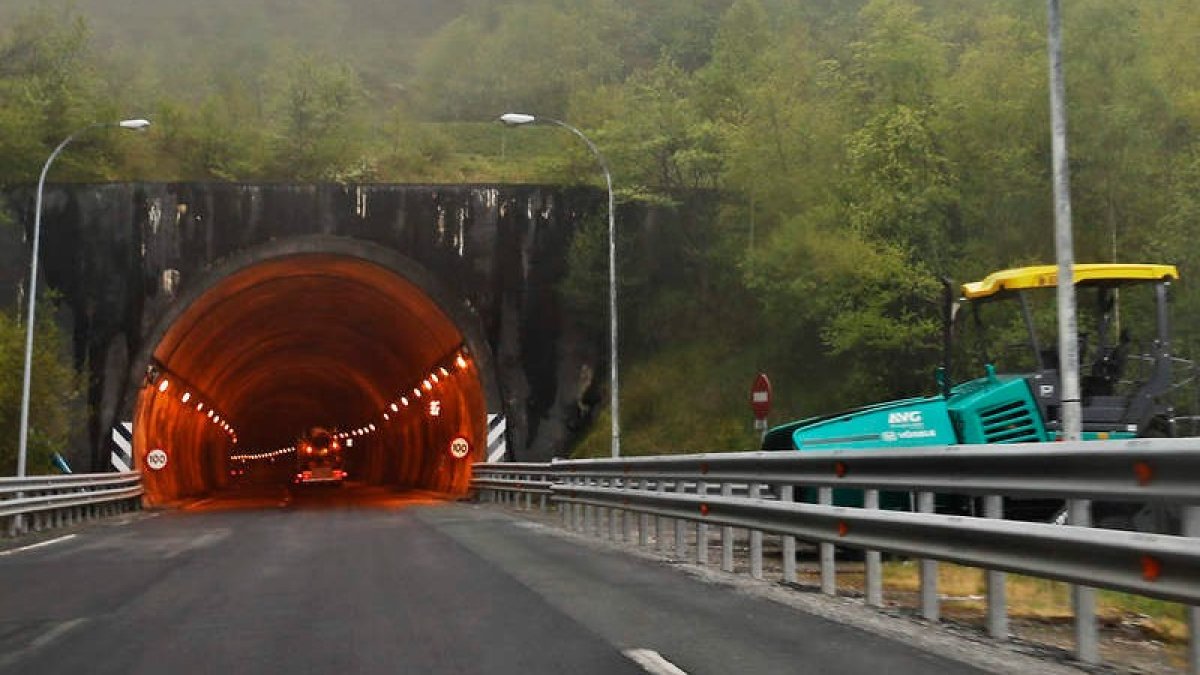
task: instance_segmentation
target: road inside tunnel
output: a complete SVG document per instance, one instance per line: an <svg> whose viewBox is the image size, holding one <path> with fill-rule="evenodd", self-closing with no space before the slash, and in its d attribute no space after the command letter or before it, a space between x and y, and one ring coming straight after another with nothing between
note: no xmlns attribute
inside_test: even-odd
<svg viewBox="0 0 1200 675"><path fill-rule="evenodd" d="M345 468L352 480L377 485L393 485L452 494L466 491L472 461L481 458L486 404L479 366L461 331L428 292L400 273L375 262L340 254L297 254L252 263L228 275L200 294L172 321L155 348L134 414L134 458L144 470L147 502L156 506L189 497L224 494L243 468L252 480L284 483L292 476L298 439L314 426L332 430L345 444ZM454 458L448 450L456 437L466 439L471 449L467 457Z"/></svg>

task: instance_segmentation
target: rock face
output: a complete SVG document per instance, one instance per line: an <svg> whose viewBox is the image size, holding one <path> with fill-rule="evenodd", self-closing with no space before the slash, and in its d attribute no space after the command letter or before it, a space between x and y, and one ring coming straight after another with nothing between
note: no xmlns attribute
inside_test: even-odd
<svg viewBox="0 0 1200 675"><path fill-rule="evenodd" d="M476 355L487 412L506 415L509 458L520 461L544 460L562 451L591 419L607 385L607 336L594 317L580 321L582 309L565 302L558 286L567 273L568 251L583 217L604 217L605 195L595 190L521 186L158 184L49 185L44 196L41 257L42 289L51 288L61 294L61 318L73 339L75 366L88 369L91 418L86 443L93 470L107 470L111 426L132 416L157 346L183 312L233 270L298 254L327 254L371 260L386 254L404 263L396 269L412 270L413 280L454 323ZM0 277L9 305L16 301L28 269L28 248L19 226L0 237L0 251L7 263ZM2 195L15 222L32 230L34 198L33 189L21 188ZM246 337L235 330L224 339L235 341Z"/></svg>

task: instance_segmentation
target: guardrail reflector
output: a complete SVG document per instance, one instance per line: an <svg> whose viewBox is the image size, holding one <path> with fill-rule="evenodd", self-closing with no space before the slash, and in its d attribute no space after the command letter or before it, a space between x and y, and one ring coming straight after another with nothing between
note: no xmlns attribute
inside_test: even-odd
<svg viewBox="0 0 1200 675"><path fill-rule="evenodd" d="M839 478L845 477L847 472L847 468L844 463L839 461L835 463L834 467L836 476Z"/></svg>
<svg viewBox="0 0 1200 675"><path fill-rule="evenodd" d="M1134 465L1134 469L1139 485L1147 485L1153 480L1153 469L1146 461L1137 461Z"/></svg>
<svg viewBox="0 0 1200 675"><path fill-rule="evenodd" d="M707 516L709 512L709 507L706 503L702 503L699 507L700 514L704 516Z"/></svg>
<svg viewBox="0 0 1200 675"><path fill-rule="evenodd" d="M1145 580L1153 582L1157 580L1161 574L1161 563L1155 558L1148 555L1141 556L1142 575Z"/></svg>
<svg viewBox="0 0 1200 675"><path fill-rule="evenodd" d="M839 537L844 537L848 534L849 530L848 525L844 522L839 522L837 530Z"/></svg>

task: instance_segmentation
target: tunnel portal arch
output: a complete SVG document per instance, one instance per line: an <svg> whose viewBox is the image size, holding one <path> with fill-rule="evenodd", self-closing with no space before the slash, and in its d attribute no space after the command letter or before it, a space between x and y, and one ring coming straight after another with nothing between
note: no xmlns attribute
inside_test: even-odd
<svg viewBox="0 0 1200 675"><path fill-rule="evenodd" d="M477 316L465 298L449 289L423 267L395 251L368 242L336 236L320 235L278 241L241 251L214 265L151 329L129 377L140 385L134 409L134 461L144 467L147 453L160 448L171 458L166 469L145 472L150 503L167 503L177 498L206 492L226 482L228 455L260 455L288 447L306 426L335 427L349 434L356 447L347 457L354 477L377 483L393 483L448 492L463 492L469 479L469 462L484 459L487 411L502 409L492 358ZM458 461L445 452L451 438L462 435L471 442L472 454ZM286 454L256 460L282 471L290 457Z"/></svg>

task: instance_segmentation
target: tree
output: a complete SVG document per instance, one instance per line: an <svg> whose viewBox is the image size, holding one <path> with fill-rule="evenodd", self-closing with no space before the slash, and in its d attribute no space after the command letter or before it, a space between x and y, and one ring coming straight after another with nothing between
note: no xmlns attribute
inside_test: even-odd
<svg viewBox="0 0 1200 675"><path fill-rule="evenodd" d="M54 300L42 299L39 303L34 345L27 464L27 474L49 473L52 469L51 458L53 453L64 451L72 435L72 429L85 424L87 420L75 419L73 415L85 386L84 376L76 372L71 364L69 341L54 321ZM0 444L0 475L14 475L16 470L25 337L25 325L8 312L0 313L0 434L5 439Z"/></svg>

